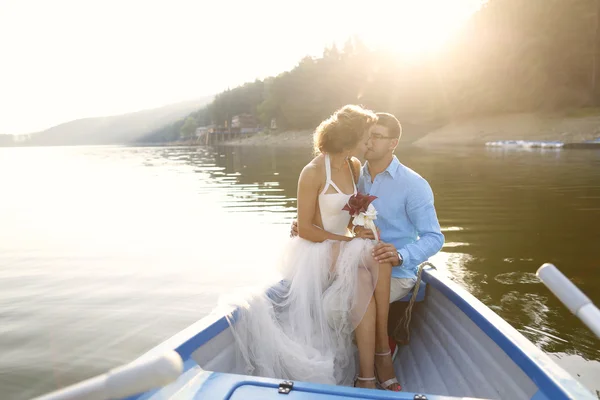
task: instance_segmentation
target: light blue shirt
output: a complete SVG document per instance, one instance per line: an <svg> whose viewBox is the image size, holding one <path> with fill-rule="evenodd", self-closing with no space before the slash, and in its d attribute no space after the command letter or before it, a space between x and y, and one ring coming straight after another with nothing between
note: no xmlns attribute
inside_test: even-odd
<svg viewBox="0 0 600 400"><path fill-rule="evenodd" d="M372 203L377 211L377 218L375 222L381 233L381 240L394 245L402 257L403 265L392 268L392 277L399 278L406 278L415 277L418 265L441 250L444 240L434 206L434 199L432 190L427 181L414 171L400 163L395 155L392 161L386 170L376 176L373 183L368 168L368 161L362 167L357 189L363 193L378 196Z"/></svg>

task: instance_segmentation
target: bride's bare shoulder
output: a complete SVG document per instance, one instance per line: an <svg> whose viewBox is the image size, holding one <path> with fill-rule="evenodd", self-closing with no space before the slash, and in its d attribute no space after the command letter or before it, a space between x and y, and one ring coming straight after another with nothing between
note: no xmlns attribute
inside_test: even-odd
<svg viewBox="0 0 600 400"><path fill-rule="evenodd" d="M320 189L323 185L325 181L325 165L323 161L323 156L319 155L314 158L307 164L302 169L298 182L299 185L303 187L309 186L314 189Z"/></svg>
<svg viewBox="0 0 600 400"><path fill-rule="evenodd" d="M303 171L312 171L312 173L317 173L324 169L324 159L323 155L318 155L310 161L303 169Z"/></svg>
<svg viewBox="0 0 600 400"><path fill-rule="evenodd" d="M300 180L309 180L314 183L320 183L321 179L320 178L325 176L323 156L322 155L318 155L306 165L302 170L300 176Z"/></svg>

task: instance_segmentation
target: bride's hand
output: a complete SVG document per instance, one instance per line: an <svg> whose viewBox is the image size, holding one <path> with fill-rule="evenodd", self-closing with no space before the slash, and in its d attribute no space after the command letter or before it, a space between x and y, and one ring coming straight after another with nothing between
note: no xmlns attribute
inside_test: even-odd
<svg viewBox="0 0 600 400"><path fill-rule="evenodd" d="M354 230L355 236L354 235L355 238L368 239L375 239L375 237L371 229L368 229L361 226L356 226Z"/></svg>

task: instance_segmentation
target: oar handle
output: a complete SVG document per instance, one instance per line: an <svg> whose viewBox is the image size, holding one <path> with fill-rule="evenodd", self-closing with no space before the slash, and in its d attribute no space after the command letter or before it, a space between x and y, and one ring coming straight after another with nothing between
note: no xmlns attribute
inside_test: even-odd
<svg viewBox="0 0 600 400"><path fill-rule="evenodd" d="M579 318L600 338L600 311L584 293L576 286L552 264L546 263L537 270L537 275L550 290L569 310Z"/></svg>
<svg viewBox="0 0 600 400"><path fill-rule="evenodd" d="M586 304L591 303L591 300L582 292L564 275L552 264L548 263L544 263L537 271L537 275L542 281L565 306L574 314L577 314L577 311Z"/></svg>
<svg viewBox="0 0 600 400"><path fill-rule="evenodd" d="M99 400L120 399L167 385L177 379L183 371L183 362L179 354L173 350L158 357L142 361L138 361L113 369L107 373L81 382L38 398L35 400Z"/></svg>

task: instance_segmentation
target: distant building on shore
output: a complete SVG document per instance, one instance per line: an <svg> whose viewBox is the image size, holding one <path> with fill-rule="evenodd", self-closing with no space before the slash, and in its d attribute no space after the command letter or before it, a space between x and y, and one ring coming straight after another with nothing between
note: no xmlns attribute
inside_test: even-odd
<svg viewBox="0 0 600 400"><path fill-rule="evenodd" d="M237 131L240 133L245 134L250 133L254 133L258 132L259 126L258 122L254 116L250 114L241 114L232 117L231 127L233 131Z"/></svg>
<svg viewBox="0 0 600 400"><path fill-rule="evenodd" d="M230 125L228 121L224 121L224 125L219 125L213 124L196 128L194 135L196 142L208 144L234 139L253 134L258 133L260 129L260 125L255 117L250 114L240 114L232 117Z"/></svg>
<svg viewBox="0 0 600 400"><path fill-rule="evenodd" d="M215 129L215 125L213 124L211 124L211 125L199 127L196 129L195 134L196 137L199 138L207 134L213 133Z"/></svg>
<svg viewBox="0 0 600 400"><path fill-rule="evenodd" d="M22 144L29 141L31 138L30 134L21 134L19 135L14 135L13 138L13 142L17 144Z"/></svg>

